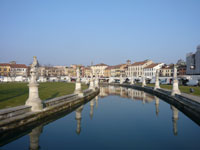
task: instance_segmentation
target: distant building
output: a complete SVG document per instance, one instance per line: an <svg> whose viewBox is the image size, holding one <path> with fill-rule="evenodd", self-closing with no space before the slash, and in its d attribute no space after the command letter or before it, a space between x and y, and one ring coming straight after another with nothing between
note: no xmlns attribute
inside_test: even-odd
<svg viewBox="0 0 200 150"><path fill-rule="evenodd" d="M17 62L13 61L10 63L1 63L0 66L0 75L3 76L10 76L14 77L19 76L27 76L28 68L25 64L17 64L15 63Z"/></svg>
<svg viewBox="0 0 200 150"><path fill-rule="evenodd" d="M111 76L114 77L120 77L122 74L122 76L126 76L126 72L127 64L119 64L121 65L116 65L111 67Z"/></svg>
<svg viewBox="0 0 200 150"><path fill-rule="evenodd" d="M161 67L160 72L160 76L163 77L172 77L173 75L174 64L166 65L165 63L165 65Z"/></svg>
<svg viewBox="0 0 200 150"><path fill-rule="evenodd" d="M142 77L144 74L144 70L143 69L147 66L153 63L153 61L149 60L144 60L146 61L136 62L128 66L128 69L127 73L128 77Z"/></svg>
<svg viewBox="0 0 200 150"><path fill-rule="evenodd" d="M179 76L186 75L186 67L187 69L186 65L180 65L179 67L178 65L177 72L177 73Z"/></svg>
<svg viewBox="0 0 200 150"><path fill-rule="evenodd" d="M97 74L98 77L104 77L105 75L105 69L109 66L103 63L99 63L101 64L98 64L91 66L92 73L93 75Z"/></svg>
<svg viewBox="0 0 200 150"><path fill-rule="evenodd" d="M86 66L88 67L85 67L85 72L84 76L86 77L90 77L91 75L91 70L90 66Z"/></svg>
<svg viewBox="0 0 200 150"><path fill-rule="evenodd" d="M111 77L111 70L113 67L114 66L109 66L105 69L104 73L104 77Z"/></svg>
<svg viewBox="0 0 200 150"><path fill-rule="evenodd" d="M198 48L197 49L196 53L188 53L186 56L186 66L187 64L186 74L191 75L200 75L200 45L196 47Z"/></svg>
<svg viewBox="0 0 200 150"><path fill-rule="evenodd" d="M156 73L156 70L161 68L164 64L165 63L153 63L145 67L144 68L144 75L146 78L153 79L151 78L155 77Z"/></svg>

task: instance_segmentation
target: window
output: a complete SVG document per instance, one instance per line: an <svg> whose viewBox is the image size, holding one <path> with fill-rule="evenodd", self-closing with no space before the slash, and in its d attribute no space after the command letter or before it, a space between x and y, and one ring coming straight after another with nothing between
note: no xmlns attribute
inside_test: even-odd
<svg viewBox="0 0 200 150"><path fill-rule="evenodd" d="M4 68L4 71L7 71L7 68Z"/></svg>

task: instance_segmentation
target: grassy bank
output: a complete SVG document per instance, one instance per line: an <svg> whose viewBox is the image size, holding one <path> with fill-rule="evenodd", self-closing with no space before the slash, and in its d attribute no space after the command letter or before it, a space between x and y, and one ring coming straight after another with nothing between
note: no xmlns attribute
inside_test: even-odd
<svg viewBox="0 0 200 150"><path fill-rule="evenodd" d="M0 86L0 109L5 108L17 106L22 105L24 105L28 97L28 94L29 90L27 84L29 83L1 83ZM74 83L56 82L49 82L45 83L40 83L39 88L39 93L40 99L44 100L53 98L73 93L75 88L75 84ZM82 85L82 90L87 89L87 85Z"/></svg>
<svg viewBox="0 0 200 150"><path fill-rule="evenodd" d="M200 96L200 87L192 86L179 86L180 91L185 93L197 96ZM160 85L161 88L166 89L172 90L172 85ZM190 93L190 88L193 88L194 90L194 92L192 93ZM153 86L154 88L154 84L147 84L147 86Z"/></svg>

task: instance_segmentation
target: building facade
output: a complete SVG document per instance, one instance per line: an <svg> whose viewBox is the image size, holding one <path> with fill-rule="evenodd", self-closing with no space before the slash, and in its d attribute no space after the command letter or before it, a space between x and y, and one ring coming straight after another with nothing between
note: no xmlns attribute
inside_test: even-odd
<svg viewBox="0 0 200 150"><path fill-rule="evenodd" d="M149 65L153 63L153 61L149 60L144 60L146 61L136 62L128 66L128 70L127 73L128 77L142 77L144 74L144 68Z"/></svg>
<svg viewBox="0 0 200 150"><path fill-rule="evenodd" d="M186 56L186 66L187 66L186 70L186 74L191 75L200 75L200 45L196 47L198 48L197 49L196 53L188 53Z"/></svg>
<svg viewBox="0 0 200 150"><path fill-rule="evenodd" d="M153 63L145 67L144 68L144 75L146 78L153 79L151 78L155 77L156 73L156 70L160 69L164 64L165 63Z"/></svg>
<svg viewBox="0 0 200 150"><path fill-rule="evenodd" d="M160 70L160 76L163 77L172 77L173 75L174 64L166 65L166 64L162 66Z"/></svg>
<svg viewBox="0 0 200 150"><path fill-rule="evenodd" d="M96 73L98 77L104 77L105 75L105 70L108 66L108 65L101 63L96 65L91 66L92 73L94 76Z"/></svg>

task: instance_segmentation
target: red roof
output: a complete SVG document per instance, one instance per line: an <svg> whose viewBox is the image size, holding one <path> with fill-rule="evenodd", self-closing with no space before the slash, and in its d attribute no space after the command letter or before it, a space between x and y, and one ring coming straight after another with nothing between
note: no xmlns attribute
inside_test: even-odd
<svg viewBox="0 0 200 150"><path fill-rule="evenodd" d="M144 69L150 68L154 68L156 66L160 64L158 63L154 63L152 64L151 64L145 67Z"/></svg>
<svg viewBox="0 0 200 150"><path fill-rule="evenodd" d="M96 66L109 66L103 63L101 63L99 64L93 65Z"/></svg>
<svg viewBox="0 0 200 150"><path fill-rule="evenodd" d="M131 65L132 66L134 66L143 65L149 61L150 60L144 60L146 61L136 62Z"/></svg>
<svg viewBox="0 0 200 150"><path fill-rule="evenodd" d="M24 64L13 64L5 63L1 63L0 66L10 66L12 68L29 68Z"/></svg>

